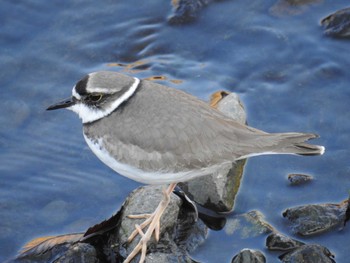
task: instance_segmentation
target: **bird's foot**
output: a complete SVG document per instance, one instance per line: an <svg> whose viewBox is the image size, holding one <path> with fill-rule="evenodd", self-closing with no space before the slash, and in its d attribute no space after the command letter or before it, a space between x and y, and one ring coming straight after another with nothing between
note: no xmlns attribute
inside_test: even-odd
<svg viewBox="0 0 350 263"><path fill-rule="evenodd" d="M146 219L143 223L139 225L135 225L135 229L129 237L127 241L130 243L137 235L141 235L141 239L132 251L125 260L124 263L129 263L137 254L141 252L141 257L138 263L143 263L145 259L147 250L147 244L151 237L154 232L156 242L160 241L159 240L160 232L160 219L164 211L168 205L170 201L170 196L174 189L176 185L175 183L169 186L167 190L163 190L163 198L159 204L156 210L151 214L129 215L128 217L133 219L146 218ZM148 227L147 232L143 232L143 230L147 225Z"/></svg>
<svg viewBox="0 0 350 263"><path fill-rule="evenodd" d="M150 214L129 215L127 217L131 219L146 219L143 223L139 225L135 225L135 229L129 237L128 236L127 242L129 243L139 234L142 238L142 236L140 233L144 234L143 231L144 228L148 225L152 224L152 222L154 219L157 209L154 213ZM156 241L158 242L159 238L160 226L160 218L159 216L158 222L155 223L155 226L152 232L154 231ZM149 227L147 231L151 228Z"/></svg>

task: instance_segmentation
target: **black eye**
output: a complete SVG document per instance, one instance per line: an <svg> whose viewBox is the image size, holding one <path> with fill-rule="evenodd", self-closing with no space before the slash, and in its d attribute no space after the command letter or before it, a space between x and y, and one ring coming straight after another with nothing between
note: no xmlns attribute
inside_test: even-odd
<svg viewBox="0 0 350 263"><path fill-rule="evenodd" d="M89 102L95 103L100 101L101 100L103 96L100 94L91 94L87 96L86 100Z"/></svg>

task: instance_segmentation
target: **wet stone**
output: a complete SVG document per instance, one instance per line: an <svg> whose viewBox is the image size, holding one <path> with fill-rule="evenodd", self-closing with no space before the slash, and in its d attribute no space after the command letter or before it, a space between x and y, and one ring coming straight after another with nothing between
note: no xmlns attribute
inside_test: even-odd
<svg viewBox="0 0 350 263"><path fill-rule="evenodd" d="M215 173L210 175L179 184L182 190L194 201L202 206L203 206L217 212L227 212L233 209L235 198L238 192L243 173L245 162L245 160L240 160L234 163L222 165ZM225 92L226 91L218 91L212 95L210 103L212 107L216 108L229 117L243 124L246 124L246 114L243 106L237 94Z"/></svg>
<svg viewBox="0 0 350 263"><path fill-rule="evenodd" d="M301 174L289 174L288 177L288 179L291 185L295 186L296 185L301 185L309 182L313 180L313 177L309 175Z"/></svg>
<svg viewBox="0 0 350 263"><path fill-rule="evenodd" d="M54 200L46 205L40 212L42 217L46 218L46 222L48 225L52 225L61 224L68 218L69 214L69 209L70 211L69 205L66 201L60 200Z"/></svg>
<svg viewBox="0 0 350 263"><path fill-rule="evenodd" d="M305 244L305 243L296 240L277 232L273 232L267 237L266 242L266 247L270 250L285 251L289 251L299 247Z"/></svg>
<svg viewBox="0 0 350 263"><path fill-rule="evenodd" d="M316 234L328 231L337 227L343 227L347 219L346 217L346 213L348 209L348 199L338 204L328 204L308 205L300 206L288 209L284 213L283 211L283 216L290 221L293 232L297 233L304 236Z"/></svg>
<svg viewBox="0 0 350 263"><path fill-rule="evenodd" d="M350 8L345 8L340 10L333 13L321 20L321 25L323 26L324 30L324 34L333 37L350 37Z"/></svg>
<svg viewBox="0 0 350 263"><path fill-rule="evenodd" d="M266 262L266 258L265 257L260 251L249 249L243 249L235 256L234 257L231 262L234 263L264 263Z"/></svg>
<svg viewBox="0 0 350 263"><path fill-rule="evenodd" d="M298 263L302 262L313 263L336 263L333 259L334 256L332 254L327 248L320 245L314 244L310 244L312 245L305 245L298 248L279 257L283 263Z"/></svg>

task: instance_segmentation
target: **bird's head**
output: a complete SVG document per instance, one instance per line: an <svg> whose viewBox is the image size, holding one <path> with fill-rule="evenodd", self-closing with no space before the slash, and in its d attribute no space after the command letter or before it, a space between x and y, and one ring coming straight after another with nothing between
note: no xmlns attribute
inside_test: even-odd
<svg viewBox="0 0 350 263"><path fill-rule="evenodd" d="M64 108L71 110L79 115L83 123L89 123L100 119L108 115L118 108L121 104L130 98L138 87L140 80L129 76L114 72L106 71L101 71L88 74L75 85L72 90L72 96L48 107L47 110L54 110Z"/></svg>

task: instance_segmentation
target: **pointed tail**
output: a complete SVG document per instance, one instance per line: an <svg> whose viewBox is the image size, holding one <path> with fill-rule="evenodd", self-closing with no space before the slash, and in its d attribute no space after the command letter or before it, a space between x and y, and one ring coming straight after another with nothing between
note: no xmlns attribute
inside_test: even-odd
<svg viewBox="0 0 350 263"><path fill-rule="evenodd" d="M310 133L274 133L270 134L268 133L264 133L257 137L253 144L254 150L250 151L246 154L241 156L239 159L243 159L249 157L258 155L275 154L292 154L309 156L316 155L322 155L325 151L325 147L317 145L308 144L306 141L320 137L316 134Z"/></svg>

